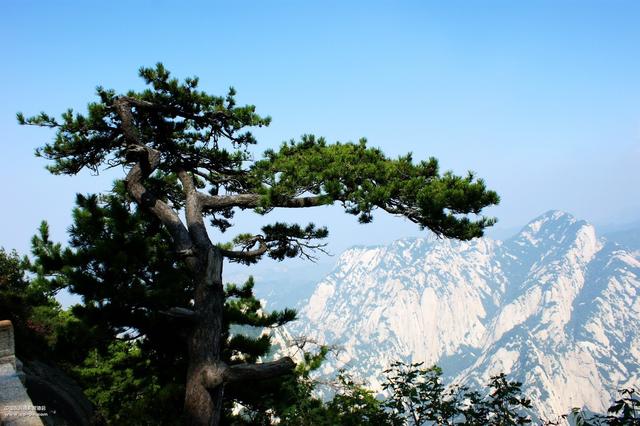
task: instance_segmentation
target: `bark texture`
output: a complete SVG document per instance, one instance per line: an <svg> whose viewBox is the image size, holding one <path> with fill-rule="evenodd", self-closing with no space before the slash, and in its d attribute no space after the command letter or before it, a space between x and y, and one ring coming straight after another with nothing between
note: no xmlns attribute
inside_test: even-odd
<svg viewBox="0 0 640 426"><path fill-rule="evenodd" d="M221 412L223 392L223 382L222 377L223 365L220 359L224 299L224 293L222 283L222 271L223 257L217 249L211 248L201 261L201 265L196 285L194 297L194 306L200 319L193 327L188 341L189 365L187 375L185 403L185 409L191 425L199 425L218 424ZM218 382L207 388L203 379L206 371L211 371L214 376L221 378Z"/></svg>

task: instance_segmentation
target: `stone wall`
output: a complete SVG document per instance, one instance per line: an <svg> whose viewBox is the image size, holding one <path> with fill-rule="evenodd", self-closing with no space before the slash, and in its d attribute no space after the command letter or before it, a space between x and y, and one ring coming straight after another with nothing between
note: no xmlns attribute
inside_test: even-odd
<svg viewBox="0 0 640 426"><path fill-rule="evenodd" d="M15 345L14 340L13 327L11 321L5 320L0 321L0 364L10 364L16 370L15 355Z"/></svg>
<svg viewBox="0 0 640 426"><path fill-rule="evenodd" d="M11 321L0 321L0 425L7 426L44 426L39 416L45 413L44 407L35 407L26 391L23 383L24 379L24 375L21 370L21 363L15 358L15 348L13 328Z"/></svg>

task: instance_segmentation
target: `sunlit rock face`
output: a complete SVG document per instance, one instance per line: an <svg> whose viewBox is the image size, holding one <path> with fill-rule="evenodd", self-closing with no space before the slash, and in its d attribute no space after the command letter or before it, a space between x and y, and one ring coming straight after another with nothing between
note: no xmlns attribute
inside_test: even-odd
<svg viewBox="0 0 640 426"><path fill-rule="evenodd" d="M341 255L334 270L319 283L300 314L300 319L286 330L293 335L304 335L341 348L338 356L325 364L323 373L330 374L344 367L373 386L380 386L381 372L394 360L440 364L449 380L471 384L485 383L491 375L503 372L522 382L537 411L551 418L577 406L599 411L605 410L618 388L640 384L640 259L638 253L598 237L593 226L566 213L553 210L533 220L519 234L503 242L484 238L463 242L433 237L399 240L388 246L349 249Z"/></svg>

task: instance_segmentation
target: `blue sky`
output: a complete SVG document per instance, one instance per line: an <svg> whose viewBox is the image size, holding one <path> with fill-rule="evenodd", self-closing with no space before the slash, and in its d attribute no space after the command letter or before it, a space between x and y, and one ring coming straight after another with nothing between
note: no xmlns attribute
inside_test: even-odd
<svg viewBox="0 0 640 426"><path fill-rule="evenodd" d="M623 224L640 220L640 186L638 182L640 143L640 1L591 1L287 2L281 1L189 2L145 1L80 2L10 1L0 3L0 52L4 65L0 69L0 171L2 199L0 245L25 252L40 220L48 219L56 239L65 241L75 192L105 191L120 172L72 177L51 176L44 170L45 160L34 158L33 149L51 139L51 131L17 126L14 113L61 112L68 107L82 110L98 85L124 90L142 87L136 69L162 61L177 77L199 75L203 89L220 95L231 85L237 89L239 102L256 104L259 112L274 117L271 127L256 133L261 142L259 151L305 133L315 133L331 140L356 140L363 136L393 157L412 150L416 159L437 156L443 168L462 173L472 169L503 197L501 205L486 212L499 218L499 230L509 230L550 209L561 209L598 224ZM374 244L421 233L413 224L380 214L373 225L363 226L334 207L306 212L285 213L279 218L328 225L333 232L329 248L336 253L353 244ZM254 230L261 221L249 216L241 220L239 230Z"/></svg>

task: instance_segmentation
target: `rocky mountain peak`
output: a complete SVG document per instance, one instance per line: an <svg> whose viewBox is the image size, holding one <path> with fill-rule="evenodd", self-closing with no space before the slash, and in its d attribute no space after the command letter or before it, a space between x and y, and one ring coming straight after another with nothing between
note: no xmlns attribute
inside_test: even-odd
<svg viewBox="0 0 640 426"><path fill-rule="evenodd" d="M640 260L637 254L619 246L607 245L597 237L593 226L564 212L550 211L532 220L519 234L504 242L484 238L463 242L434 237L404 239L385 246L351 248L340 256L333 271L320 282L301 313L301 319L288 331L342 347L341 355L325 365L325 374L346 367L369 383L379 383L381 372L394 360L440 364L451 380L468 383L484 382L492 374L503 372L522 382L539 412L562 415L575 406L586 406L594 410L603 410L619 387L640 383Z"/></svg>

